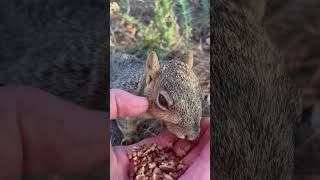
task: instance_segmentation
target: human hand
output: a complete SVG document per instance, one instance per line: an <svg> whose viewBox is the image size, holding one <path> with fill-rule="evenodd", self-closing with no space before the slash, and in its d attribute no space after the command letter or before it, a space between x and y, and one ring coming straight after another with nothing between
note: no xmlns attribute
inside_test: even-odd
<svg viewBox="0 0 320 180"><path fill-rule="evenodd" d="M101 166L107 159L106 133L107 129L105 118L102 112L98 112L90 111L70 103L64 101L54 96L35 88L19 87L0 87L0 153L1 157L0 164L0 179L20 179L22 174L37 175L52 173L71 173L86 172Z"/></svg>
<svg viewBox="0 0 320 180"><path fill-rule="evenodd" d="M132 149L134 147L143 144L155 143L161 146L166 146L173 144L174 149L182 148L190 145L193 149L181 160L189 167L185 173L179 179L183 180L202 179L210 179L210 122L209 118L204 118L201 123L201 131L199 140L195 141L190 141L179 139L174 135L168 131L162 132L159 136L151 138L144 139L144 140L136 144L128 146L120 146L112 147L110 142L110 176L113 179L125 180L129 179L128 175L129 169L129 163L128 154ZM148 102L146 98L133 95L121 90L113 90L113 88L110 92L110 119L114 119L120 117L135 116L143 113L147 111L148 107Z"/></svg>

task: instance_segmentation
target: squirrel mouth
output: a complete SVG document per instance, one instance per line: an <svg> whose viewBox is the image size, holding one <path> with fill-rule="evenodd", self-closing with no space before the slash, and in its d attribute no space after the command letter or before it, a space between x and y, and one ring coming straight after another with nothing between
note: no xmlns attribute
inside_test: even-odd
<svg viewBox="0 0 320 180"><path fill-rule="evenodd" d="M178 135L180 136L176 135L179 139L187 139L185 140L193 141L197 139L197 137L191 137L187 135Z"/></svg>
<svg viewBox="0 0 320 180"><path fill-rule="evenodd" d="M181 134L174 134L180 139L186 139L186 136Z"/></svg>
<svg viewBox="0 0 320 180"><path fill-rule="evenodd" d="M182 133L180 133L171 129L170 126L167 126L167 129L172 133L178 138L181 139L185 139L190 141L194 141L194 140L198 139L198 136L192 136L186 135Z"/></svg>

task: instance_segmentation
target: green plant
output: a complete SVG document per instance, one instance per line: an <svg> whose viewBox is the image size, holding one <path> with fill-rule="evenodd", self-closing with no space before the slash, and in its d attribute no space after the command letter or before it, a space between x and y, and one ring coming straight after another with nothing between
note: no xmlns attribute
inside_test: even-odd
<svg viewBox="0 0 320 180"><path fill-rule="evenodd" d="M209 7L210 9L210 4L209 0L201 0L201 6L203 10L203 14L202 18L204 22L205 23L209 23L210 18L209 14L210 14L209 10L210 12Z"/></svg>
<svg viewBox="0 0 320 180"><path fill-rule="evenodd" d="M188 1L186 0L178 0L178 3L180 7L180 11L182 15L183 19L184 31L184 38L187 43L186 44L188 48L189 49L191 45L189 42L191 41L192 32L191 21L191 14L189 9L188 8Z"/></svg>
<svg viewBox="0 0 320 180"><path fill-rule="evenodd" d="M120 9L120 13L123 14L127 13L128 11L127 12L128 8L128 4L127 0L120 0L119 3Z"/></svg>
<svg viewBox="0 0 320 180"><path fill-rule="evenodd" d="M155 0L154 2L155 18L154 16L155 28L159 28L160 41L163 47L167 47L171 45L175 35L176 31L176 26L177 22L176 19L175 14L172 7L172 1L170 0Z"/></svg>
<svg viewBox="0 0 320 180"><path fill-rule="evenodd" d="M191 16L190 12L188 8L188 0L178 0L177 4L180 10L176 12L174 9L174 4L172 0L153 0L153 7L154 15L151 21L147 23L143 23L136 17L131 16L129 13L129 7L128 0L119 0L118 2L120 9L118 14L121 19L131 23L138 29L138 33L134 34L126 33L122 32L126 37L133 41L135 45L127 47L123 47L116 42L115 38L110 38L110 47L118 51L137 54L141 56L146 56L149 50L153 50L160 54L167 57L172 55L172 51L177 51L186 50L190 48L191 44L192 29L191 24ZM178 29L179 25L178 24L177 17L182 17L181 27L183 27L182 36L180 36Z"/></svg>

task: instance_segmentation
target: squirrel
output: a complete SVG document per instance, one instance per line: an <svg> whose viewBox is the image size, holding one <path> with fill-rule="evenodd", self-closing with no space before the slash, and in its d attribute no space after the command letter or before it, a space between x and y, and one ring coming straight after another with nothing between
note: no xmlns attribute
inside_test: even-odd
<svg viewBox="0 0 320 180"><path fill-rule="evenodd" d="M123 139L122 144L130 144L138 141L145 137L143 132L137 132L140 126L146 125L147 129L150 127L156 127L157 133L164 129L164 125L171 132L179 138L184 139L193 140L199 137L200 129L200 122L202 115L202 105L204 100L202 90L199 84L199 79L192 70L193 64L193 57L192 52L188 54L183 61L176 59L168 61L159 61L156 53L152 51L149 55L145 63L132 55L116 53L111 56L110 61L110 88L116 88L125 90L136 95L143 96L147 98L149 102L149 108L147 114L138 117L122 119L117 119L117 124L123 135Z"/></svg>
<svg viewBox="0 0 320 180"><path fill-rule="evenodd" d="M20 85L35 87L66 100L91 110L97 110L105 112L109 103L107 99L108 93L108 80L109 68L107 64L108 52L107 46L106 15L105 2L100 0L34 0L22 1L14 0L12 1L0 1L0 8L0 33L2 38L0 42L0 86L13 85ZM62 179L108 179L108 175L106 171L108 162L104 162L104 167L81 174L72 176L55 175L37 176L33 177L25 176L21 179Z"/></svg>
<svg viewBox="0 0 320 180"><path fill-rule="evenodd" d="M107 101L107 88L109 67L107 65L107 54L106 35L104 23L105 17L103 11L105 10L103 5L98 1L87 1L83 0L81 5L76 1L67 1L61 0L52 2L50 1L41 0L37 1L20 2L11 1L0 7L4 9L20 9L19 13L8 13L3 15L2 19L6 20L6 24L0 27L0 32L4 39L4 43L0 45L0 85L23 85L36 87L89 109L106 111ZM95 12L102 12L95 15L90 15L90 13ZM13 22L21 22L19 25Z"/></svg>
<svg viewBox="0 0 320 180"><path fill-rule="evenodd" d="M301 92L289 77L287 69L283 63L280 54L269 39L261 22L265 5L265 0L215 0L210 9L210 18L212 22L210 29L211 33L211 59L210 63L211 73L211 118L212 123L211 128L211 172L213 179L230 180L287 180L292 179L294 171L294 136L297 123L301 120L302 106Z"/></svg>

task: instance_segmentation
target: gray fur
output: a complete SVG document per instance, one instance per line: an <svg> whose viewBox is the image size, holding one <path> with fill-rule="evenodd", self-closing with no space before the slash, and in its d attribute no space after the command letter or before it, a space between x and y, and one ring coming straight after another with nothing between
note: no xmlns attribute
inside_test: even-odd
<svg viewBox="0 0 320 180"><path fill-rule="evenodd" d="M167 128L172 128L179 129L180 132L187 131L191 131L195 129L195 131L199 131L200 123L200 119L202 116L201 112L202 112L201 96L202 90L201 92L200 86L192 86L199 79L190 79L190 76L187 76L188 71L185 63L178 61L169 61L171 62L161 64L161 69L159 75L160 86L168 91L175 102L176 102L173 107L172 113L183 120L177 126L169 127Z"/></svg>
<svg viewBox="0 0 320 180"><path fill-rule="evenodd" d="M130 55L118 53L111 55L110 60L110 88L120 88L126 91L136 94L138 94L139 84L143 81L144 73L144 62L141 61L135 57Z"/></svg>
<svg viewBox="0 0 320 180"><path fill-rule="evenodd" d="M187 135L187 131L199 131L202 107L202 92L198 83L198 79L190 74L192 71L186 64L178 60L172 60L168 62L164 61L160 61L160 70L157 74L155 88L160 89L165 89L174 101L174 105L170 109L170 114L182 120L176 125L167 126L168 130L177 131ZM149 106L156 106L156 104L149 96L144 90L145 86L144 82L145 70L145 63L132 56L125 54L115 54L111 56L110 63L111 67L110 76L110 87L122 89L137 95L144 96L148 98L151 105ZM162 131L164 128L164 123L160 121L156 121L157 117L151 118L153 119L142 117L132 118L118 119L117 121L118 125L125 137L129 139L130 144L138 141L148 136L144 131L149 131L149 127L153 129L151 133L155 135ZM111 138L113 142L120 142L112 138ZM141 129L141 126L146 126L146 129ZM119 135L111 135L115 137L119 137Z"/></svg>
<svg viewBox="0 0 320 180"><path fill-rule="evenodd" d="M36 87L41 89L66 100L90 109L97 110L106 111L108 90L107 86L109 67L107 67L107 46L106 15L105 2L99 0L13 0L11 1L0 1L0 33L1 37L0 46L0 86L9 85L22 85ZM26 179L68 179L72 178L77 179L107 179L106 163L102 170L88 173L77 176L59 176L29 177Z"/></svg>
<svg viewBox="0 0 320 180"><path fill-rule="evenodd" d="M3 38L0 44L0 85L26 85L36 87L73 102L91 109L97 109L105 111L107 102L107 80L108 68L106 64L107 53L106 42L104 7L99 1L83 0L79 1L73 0L68 1L64 0L52 1L40 0L20 1L16 0L14 1L8 1L8 6L0 7L3 8L7 7L20 12L5 14L2 18L6 24L0 25L0 33Z"/></svg>
<svg viewBox="0 0 320 180"><path fill-rule="evenodd" d="M211 29L212 40L211 53L211 86L211 110L212 116L211 143L211 167L213 179L232 180L291 180L293 173L294 151L294 139L295 125L300 119L302 104L300 94L293 82L288 77L286 68L282 63L278 51L274 49L259 21L245 8L248 1L239 4L229 0L215 0L211 15L213 22Z"/></svg>

